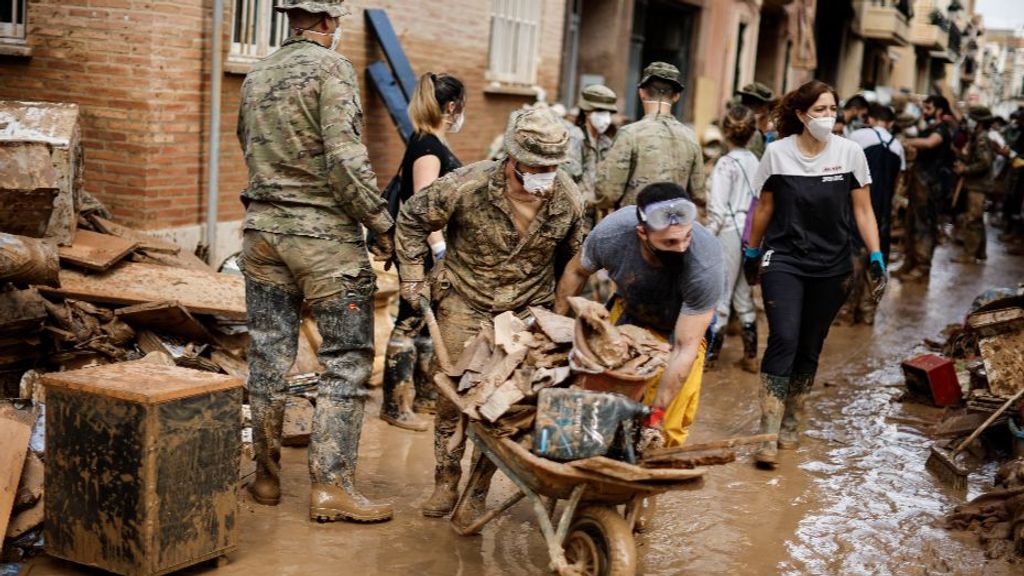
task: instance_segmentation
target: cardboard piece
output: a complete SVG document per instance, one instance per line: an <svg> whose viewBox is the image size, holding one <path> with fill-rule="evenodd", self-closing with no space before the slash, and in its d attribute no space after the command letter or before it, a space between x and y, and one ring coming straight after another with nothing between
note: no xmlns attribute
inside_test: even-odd
<svg viewBox="0 0 1024 576"><path fill-rule="evenodd" d="M59 247L59 254L61 262L68 263L88 270L99 271L105 271L128 255L138 246L137 242L123 239L116 236L98 233L83 229L77 231L73 243L69 246Z"/></svg>
<svg viewBox="0 0 1024 576"><path fill-rule="evenodd" d="M556 314L546 309L537 307L530 307L529 309L536 321L538 326L545 335L552 341L557 344L570 344L573 342L574 330L574 320L568 317Z"/></svg>
<svg viewBox="0 0 1024 576"><path fill-rule="evenodd" d="M60 270L60 289L44 288L45 292L92 302L129 305L159 301L176 300L190 312L221 315L233 319L245 319L246 314L244 280L242 276L148 264L123 263L101 274L89 275L67 269Z"/></svg>
<svg viewBox="0 0 1024 576"><path fill-rule="evenodd" d="M15 409L11 406L4 404L0 406L0 438L4 438L0 445L0 535L6 534L11 513L25 461L32 429L31 419L29 415ZM0 550L2 550L2 539L0 539Z"/></svg>
<svg viewBox="0 0 1024 576"><path fill-rule="evenodd" d="M1024 371L1024 331L1004 333L980 339L979 346L988 379L989 389L992 395L1001 398L1007 398L1024 388L1024 379L1020 378Z"/></svg>
<svg viewBox="0 0 1024 576"><path fill-rule="evenodd" d="M514 380L508 380L503 384L488 398L486 402L479 407L478 412L489 421L494 422L506 413L513 405L521 400L526 396Z"/></svg>
<svg viewBox="0 0 1024 576"><path fill-rule="evenodd" d="M161 333L177 336L193 341L208 343L213 341L212 334L184 308L176 301L165 301L141 304L118 309L114 312L118 318L136 329L148 329Z"/></svg>

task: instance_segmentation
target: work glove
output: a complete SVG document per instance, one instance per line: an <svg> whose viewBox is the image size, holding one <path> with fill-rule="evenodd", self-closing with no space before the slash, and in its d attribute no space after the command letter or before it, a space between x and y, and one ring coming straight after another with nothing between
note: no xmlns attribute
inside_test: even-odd
<svg viewBox="0 0 1024 576"><path fill-rule="evenodd" d="M870 280L871 292L871 297L874 303L878 303L881 299L887 285L887 272L883 256L880 251L875 251L870 254L868 271Z"/></svg>
<svg viewBox="0 0 1024 576"><path fill-rule="evenodd" d="M390 262L394 257L395 248L392 235L393 229L381 234L374 234L369 249L375 260L381 262Z"/></svg>
<svg viewBox="0 0 1024 576"><path fill-rule="evenodd" d="M759 284L760 279L761 257L761 249L757 247L744 246L743 251L743 262L742 264L744 276L748 285L753 286Z"/></svg>
<svg viewBox="0 0 1024 576"><path fill-rule="evenodd" d="M400 295L402 299L406 300L415 311L419 311L421 308L420 298L426 285L426 281L402 281L400 284Z"/></svg>

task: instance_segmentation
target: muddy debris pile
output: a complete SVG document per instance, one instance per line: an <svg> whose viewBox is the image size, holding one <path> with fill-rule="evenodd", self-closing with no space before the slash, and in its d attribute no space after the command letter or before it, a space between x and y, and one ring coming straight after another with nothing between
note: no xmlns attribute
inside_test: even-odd
<svg viewBox="0 0 1024 576"><path fill-rule="evenodd" d="M946 526L950 529L974 532L986 550L986 554L991 558L1001 558L1014 553L1024 557L1024 457L1019 457L1001 466L996 475L994 487L990 490L967 503L957 507L946 517Z"/></svg>

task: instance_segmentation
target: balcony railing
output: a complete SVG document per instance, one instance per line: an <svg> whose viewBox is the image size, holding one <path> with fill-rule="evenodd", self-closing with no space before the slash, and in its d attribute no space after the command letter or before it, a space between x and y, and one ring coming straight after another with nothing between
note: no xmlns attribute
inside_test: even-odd
<svg viewBox="0 0 1024 576"><path fill-rule="evenodd" d="M945 51L948 47L949 37L949 33L941 27L918 18L914 20L911 30L911 34L910 38L913 45L932 51Z"/></svg>
<svg viewBox="0 0 1024 576"><path fill-rule="evenodd" d="M908 45L910 36L909 23L912 13L908 0L855 0L854 5L856 15L853 27L855 33L866 39L875 41L888 45Z"/></svg>

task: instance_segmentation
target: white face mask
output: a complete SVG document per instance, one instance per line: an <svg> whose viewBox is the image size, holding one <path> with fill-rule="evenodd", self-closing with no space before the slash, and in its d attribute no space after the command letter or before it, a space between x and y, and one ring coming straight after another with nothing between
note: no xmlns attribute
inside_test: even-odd
<svg viewBox="0 0 1024 576"><path fill-rule="evenodd" d="M544 173L522 173L518 169L514 169L522 180L523 186L526 191L536 196L544 196L553 186L557 175L557 171L553 171Z"/></svg>
<svg viewBox="0 0 1024 576"><path fill-rule="evenodd" d="M808 130L813 137L821 142L827 142L831 134L836 122L836 117L830 116L813 117L808 115L808 120L805 124Z"/></svg>
<svg viewBox="0 0 1024 576"><path fill-rule="evenodd" d="M448 133L459 133L462 129L464 124L465 118L465 112L460 112L456 118L452 122L448 129Z"/></svg>
<svg viewBox="0 0 1024 576"><path fill-rule="evenodd" d="M341 28L339 23L333 33L328 33L311 30L303 30L306 32L320 36L331 36L332 40L329 48L331 51L335 51L339 44L342 36Z"/></svg>
<svg viewBox="0 0 1024 576"><path fill-rule="evenodd" d="M966 123L967 128L969 132L974 132L977 126L977 121L969 117L968 116Z"/></svg>
<svg viewBox="0 0 1024 576"><path fill-rule="evenodd" d="M604 134L611 125L611 112L607 111L596 111L589 114L589 122L598 134Z"/></svg>

